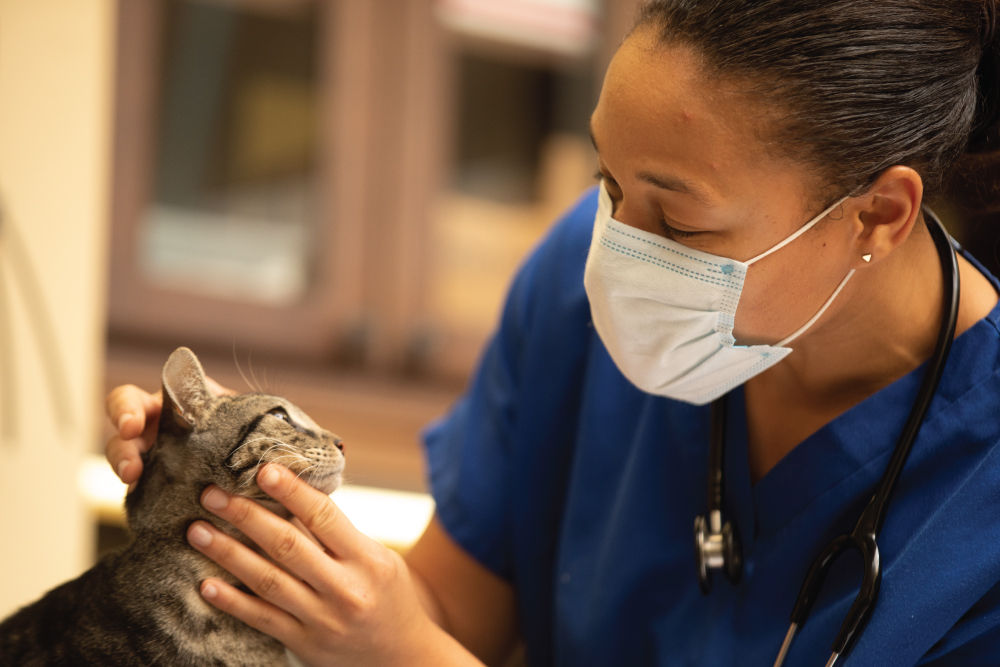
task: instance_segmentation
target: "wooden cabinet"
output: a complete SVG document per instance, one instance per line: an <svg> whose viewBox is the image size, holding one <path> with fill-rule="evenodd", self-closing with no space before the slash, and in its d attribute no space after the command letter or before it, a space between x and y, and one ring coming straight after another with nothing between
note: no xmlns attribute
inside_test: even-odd
<svg viewBox="0 0 1000 667"><path fill-rule="evenodd" d="M113 340L149 339L277 355L320 365L341 363L374 370L455 377L467 374L496 317L504 289L519 260L556 216L588 184L593 168L585 127L607 57L623 33L637 2L609 2L603 13L584 0L548 39L527 39L531 28L485 32L466 19L500 8L518 7L543 38L550 25L538 19L544 0L516 2L399 0L120 0L117 52L110 329Z"/></svg>

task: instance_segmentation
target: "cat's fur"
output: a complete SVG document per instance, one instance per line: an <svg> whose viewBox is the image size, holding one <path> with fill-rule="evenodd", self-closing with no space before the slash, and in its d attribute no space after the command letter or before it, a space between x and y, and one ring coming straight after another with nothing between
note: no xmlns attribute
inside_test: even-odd
<svg viewBox="0 0 1000 667"><path fill-rule="evenodd" d="M142 478L125 503L132 540L123 550L106 556L82 576L60 586L0 623L0 665L286 665L285 650L278 642L204 603L199 593L199 582L211 575L236 583L233 577L186 544L186 529L194 519L204 519L246 542L233 528L200 508L200 494L210 482L230 492L255 498L284 517L289 513L261 492L254 479L261 463L276 460L327 494L339 485L344 459L339 438L319 427L299 409L282 398L260 394L214 397L208 389L200 363L187 347L177 349L162 369L164 404L155 445L145 454Z"/></svg>

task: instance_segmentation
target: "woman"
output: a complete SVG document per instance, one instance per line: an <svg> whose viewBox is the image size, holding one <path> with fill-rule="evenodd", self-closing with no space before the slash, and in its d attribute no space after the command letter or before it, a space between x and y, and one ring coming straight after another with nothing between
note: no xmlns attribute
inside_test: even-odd
<svg viewBox="0 0 1000 667"><path fill-rule="evenodd" d="M591 121L601 183L570 211L520 270L495 335L464 398L425 435L437 515L405 562L355 532L331 504L278 468L268 468L260 484L304 521L326 550L247 500L208 493L203 502L261 544L283 571L200 523L188 532L192 544L248 584L258 599L212 579L201 587L208 602L275 636L309 662L439 664L500 661L519 637L531 664L772 664L788 627L788 616L810 561L832 537L850 530L887 465L935 344L947 286L921 203L939 189L960 154L990 146L998 112L994 0L826 0L658 0L648 4L611 63ZM1000 394L997 280L960 253L961 292L951 356L896 489L879 540L883 581L874 611L847 664L994 664L1000 652L1000 423L994 416ZM724 508L742 542L743 571L735 584L718 577L709 594L702 594L691 554L691 521L704 512L710 419L706 403L727 393ZM807 622L792 642L786 664L821 664L858 588L860 563L847 557L833 568ZM111 393L107 411L121 434L108 445L108 457L125 482L138 479L143 426L157 415L158 399L130 386Z"/></svg>

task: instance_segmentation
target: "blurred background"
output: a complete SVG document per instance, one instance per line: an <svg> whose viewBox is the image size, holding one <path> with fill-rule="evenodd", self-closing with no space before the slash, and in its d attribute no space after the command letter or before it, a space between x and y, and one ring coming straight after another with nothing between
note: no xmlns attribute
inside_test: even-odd
<svg viewBox="0 0 1000 667"><path fill-rule="evenodd" d="M519 262L554 220L593 182L594 161L586 129L605 64L632 21L636 0L0 0L0 505L0 617L91 565L97 553L122 540L116 496L96 507L88 476L109 435L101 406L107 389L126 382L155 390L163 361L178 344L194 348L209 374L239 391L258 387L288 396L349 444L348 481L355 485L420 493L426 490L418 433L456 398L498 316L505 289Z"/></svg>

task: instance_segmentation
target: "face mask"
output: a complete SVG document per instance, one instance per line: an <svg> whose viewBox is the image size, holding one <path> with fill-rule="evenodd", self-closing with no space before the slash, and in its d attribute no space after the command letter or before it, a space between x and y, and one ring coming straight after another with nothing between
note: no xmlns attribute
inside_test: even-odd
<svg viewBox="0 0 1000 667"><path fill-rule="evenodd" d="M786 345L806 331L830 305L854 273L851 269L818 312L796 331L775 345L737 345L732 334L735 316L748 267L798 238L846 199L841 199L772 248L744 263L692 249L667 238L640 230L613 219L611 199L602 183L592 241L586 264L584 281L594 325L609 354L624 376L643 391L699 405L708 403L781 361L793 350Z"/></svg>

